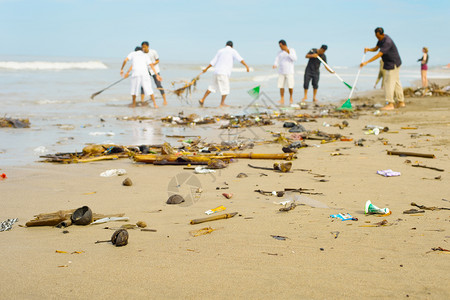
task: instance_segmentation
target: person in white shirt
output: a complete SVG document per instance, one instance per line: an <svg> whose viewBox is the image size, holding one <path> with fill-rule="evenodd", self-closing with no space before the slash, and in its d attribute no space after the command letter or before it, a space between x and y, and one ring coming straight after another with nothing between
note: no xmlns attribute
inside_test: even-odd
<svg viewBox="0 0 450 300"><path fill-rule="evenodd" d="M294 103L293 102L294 75L294 63L297 59L296 53L293 48L288 48L285 40L280 40L279 45L281 49L276 58L272 69L278 68L279 77L278 80L278 87L280 90L280 96L281 98L279 102L282 106L284 103L284 89L286 82L288 87L290 96L290 104Z"/></svg>
<svg viewBox="0 0 450 300"><path fill-rule="evenodd" d="M237 51L233 49L233 45L232 41L228 41L225 48L220 49L207 67L203 71L204 74L209 68L213 66L215 68L214 73L213 83L208 88L203 97L199 102L202 107L206 98L211 92L215 93L218 89L221 94L222 96L220 107L229 106L225 104L225 100L230 91L229 82L229 77L230 77L234 61L234 60L238 61L245 66L249 73L249 68Z"/></svg>
<svg viewBox="0 0 450 300"><path fill-rule="evenodd" d="M134 52L130 53L123 62L120 72L120 76L128 77L131 70L131 88L132 102L129 107L136 107L136 95L141 92L142 87L145 95L150 95L150 96L156 109L157 107L155 99L151 85L151 81L150 76L148 72L148 65L155 71L154 65L150 60L148 56L143 53L141 47L136 47ZM125 75L123 75L123 69L129 60L132 65ZM162 81L162 79L158 74L157 76L158 80ZM142 98L142 105L144 105L144 102Z"/></svg>
<svg viewBox="0 0 450 300"><path fill-rule="evenodd" d="M163 98L163 105L167 105L167 102L165 92L160 81L157 79L156 75L160 75L160 71L159 64L160 60L157 52L155 49L151 49L149 48L149 44L146 40L141 43L142 50L145 54L149 56L150 59L153 64L156 71L156 74L150 67L149 70L150 74L153 78L154 81L157 88L160 92ZM141 92L141 99L142 101L144 96Z"/></svg>

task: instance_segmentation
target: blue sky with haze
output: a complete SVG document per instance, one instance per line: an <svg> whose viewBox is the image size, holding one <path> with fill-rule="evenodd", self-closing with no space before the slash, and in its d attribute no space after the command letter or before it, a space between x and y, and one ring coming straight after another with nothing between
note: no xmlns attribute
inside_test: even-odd
<svg viewBox="0 0 450 300"><path fill-rule="evenodd" d="M295 48L301 62L307 50L325 43L330 47L326 55L333 66L354 66L360 63L364 47L373 47L376 43L374 28L381 25L395 42L405 65L414 65L421 56L421 48L426 45L430 48L430 65L445 65L450 63L450 43L448 38L450 26L450 1L446 0L382 0L372 1L336 0L308 1L296 0L261 1L210 0L192 1L90 0L22 0L0 0L0 55L76 57L92 59L113 58L123 59L141 41L146 40L159 52L161 59L168 63L189 62L207 64L219 48L223 47L227 40L233 40L235 47L249 64L272 64L278 49L278 39L285 39L290 47Z"/></svg>

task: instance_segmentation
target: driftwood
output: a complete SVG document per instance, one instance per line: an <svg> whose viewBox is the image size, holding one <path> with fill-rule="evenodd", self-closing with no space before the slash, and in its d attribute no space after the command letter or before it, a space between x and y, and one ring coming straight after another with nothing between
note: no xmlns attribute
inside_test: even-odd
<svg viewBox="0 0 450 300"><path fill-rule="evenodd" d="M76 209L72 209L70 210L61 210L56 212L50 213L44 213L33 216L36 217L25 224L27 227L38 226L55 226L66 220L70 220L73 213ZM109 217L122 217L125 215L124 213L104 215L104 214L93 213L93 221L104 218Z"/></svg>
<svg viewBox="0 0 450 300"><path fill-rule="evenodd" d="M425 158L435 158L435 155L433 154L426 154L410 152L396 151L389 151L388 149L387 154L390 155L408 156L422 157Z"/></svg>
<svg viewBox="0 0 450 300"><path fill-rule="evenodd" d="M417 165L412 165L412 167L418 167L425 168L438 171L440 172L444 172L446 170L442 169L433 167L430 167L425 165L415 164Z"/></svg>
<svg viewBox="0 0 450 300"><path fill-rule="evenodd" d="M440 207L428 207L423 205L419 205L414 202L411 202L411 206L415 206L421 209L428 210L433 210L431 211L440 210L450 210L450 208Z"/></svg>
<svg viewBox="0 0 450 300"><path fill-rule="evenodd" d="M232 212L234 213L230 213L218 215L197 219L191 220L190 223L192 225L210 221L218 220L222 219L226 219L234 217L234 216L239 213L236 212Z"/></svg>

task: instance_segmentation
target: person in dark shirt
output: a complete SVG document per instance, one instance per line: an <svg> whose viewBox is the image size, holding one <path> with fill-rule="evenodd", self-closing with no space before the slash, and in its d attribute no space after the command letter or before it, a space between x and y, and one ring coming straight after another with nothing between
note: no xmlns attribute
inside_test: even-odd
<svg viewBox="0 0 450 300"><path fill-rule="evenodd" d="M309 59L308 63L305 70L304 77L304 98L300 101L304 102L307 98L307 94L309 86L309 82L312 81L313 91L313 102L317 104L317 95L318 85L320 74L320 67L321 61L317 58L319 57L325 62L327 62L325 52L327 49L327 45L322 45L320 49L313 48L307 53L305 57ZM325 67L330 73L334 72L325 66Z"/></svg>
<svg viewBox="0 0 450 300"><path fill-rule="evenodd" d="M385 77L384 86L386 102L386 106L383 107L382 110L392 110L398 107L405 107L403 89L400 82L399 72L402 62L396 46L392 39L386 34L384 32L383 28L377 27L375 30L375 35L378 40L377 45L373 48L364 48L364 52L374 52L379 51L376 55L367 61L360 63L360 68L375 60L382 57L384 63ZM397 104L394 100L394 96L397 100Z"/></svg>

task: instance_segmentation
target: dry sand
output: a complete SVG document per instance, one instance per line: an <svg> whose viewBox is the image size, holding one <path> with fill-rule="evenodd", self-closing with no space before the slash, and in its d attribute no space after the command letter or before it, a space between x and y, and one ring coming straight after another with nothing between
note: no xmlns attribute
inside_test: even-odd
<svg viewBox="0 0 450 300"><path fill-rule="evenodd" d="M349 128L322 127L323 122L334 124L343 121L329 118L319 119L317 123L302 123L309 130L318 129L331 133L340 133L356 139L365 138L364 147L355 146L353 142L337 142L322 144L318 141L306 141L311 147L300 149L293 165L293 169L310 169L314 173L324 174L327 182L321 182L310 173L298 170L285 174L248 168L247 163L271 167L272 161L240 160L213 175L196 174L203 190L201 197L191 206L166 206L169 181L181 173L194 174L180 166L159 166L134 164L127 159L83 164L60 165L42 164L26 167L2 168L9 178L0 182L1 200L0 221L17 216L22 225L36 214L89 205L97 213L125 213L132 223L142 220L158 232L130 231L129 245L117 248L108 243L94 244L98 240L109 239L113 231L102 228L122 225L122 222L85 226L70 226L66 235L60 229L48 227L23 228L15 224L10 232L1 232L0 293L2 299L75 298L111 298L148 299L186 298L190 299L223 298L279 299L393 298L450 299L450 252L431 252L434 247L450 248L450 210L428 211L417 216L402 214L413 203L450 208L450 188L449 181L450 161L449 154L450 126L448 97L407 98L405 109L375 115L370 111L357 119L349 119ZM331 208L314 208L302 205L287 213L278 213L279 206L273 203L284 199L255 193L254 189L281 190L286 187L313 189L324 194L307 196L326 204ZM189 226L189 220L206 216L204 211L224 204L228 212L240 212L235 218ZM393 213L388 217L364 216L364 204L369 199L377 206L390 208ZM134 185L129 187L122 186L123 177L102 178L99 173L112 168L125 168ZM385 151L393 149L404 151L436 154L436 159L388 156ZM392 133L365 135L362 129L367 124L388 126ZM328 216L339 212L351 214L360 221L338 221ZM254 153L280 152L280 145L255 146ZM217 230L207 235L192 237L189 231L210 226ZM388 178L377 175L376 170L389 169L401 172L401 176ZM442 168L444 172L412 167L407 161ZM393 225L382 227L360 227L384 220ZM271 135L258 128L260 137L270 139ZM278 122L271 130L287 132ZM228 200L221 196L223 192L233 193L234 197ZM275 240L271 235L287 236L287 241ZM239 172L247 173L249 178L235 178ZM431 134L415 138L410 137L414 133ZM403 126L419 127L404 131ZM336 150L344 155L331 156ZM333 231L339 231L338 237L334 239ZM69 254L75 251L85 251L80 254ZM54 253L67 250L67 254Z"/></svg>

